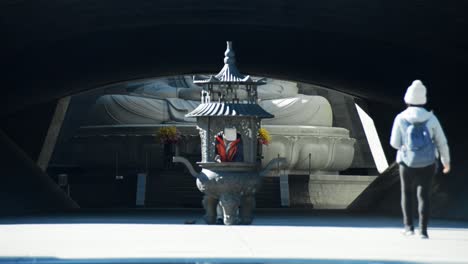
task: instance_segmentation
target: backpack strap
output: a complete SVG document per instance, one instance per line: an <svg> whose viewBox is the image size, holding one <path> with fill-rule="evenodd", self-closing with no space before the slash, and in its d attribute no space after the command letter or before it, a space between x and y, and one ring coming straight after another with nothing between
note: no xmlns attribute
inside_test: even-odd
<svg viewBox="0 0 468 264"><path fill-rule="evenodd" d="M426 121L420 122L419 122L410 123L417 126L422 125L426 125L429 120L428 118Z"/></svg>
<svg viewBox="0 0 468 264"><path fill-rule="evenodd" d="M403 125L404 123L405 128L406 128L411 125L426 125L430 119L430 118L424 121L420 122L412 122L404 118L401 118Z"/></svg>

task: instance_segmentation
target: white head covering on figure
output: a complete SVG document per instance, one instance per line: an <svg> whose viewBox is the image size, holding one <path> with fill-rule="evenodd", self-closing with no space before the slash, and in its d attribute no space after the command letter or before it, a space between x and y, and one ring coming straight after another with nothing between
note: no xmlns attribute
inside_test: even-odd
<svg viewBox="0 0 468 264"><path fill-rule="evenodd" d="M410 86L408 88L404 97L404 99L405 103L413 105L422 105L426 104L427 99L426 96L426 88L420 80L414 80Z"/></svg>
<svg viewBox="0 0 468 264"><path fill-rule="evenodd" d="M237 133L236 128L232 127L234 128L227 128L227 126L224 130L224 138L229 141L233 141L237 139Z"/></svg>

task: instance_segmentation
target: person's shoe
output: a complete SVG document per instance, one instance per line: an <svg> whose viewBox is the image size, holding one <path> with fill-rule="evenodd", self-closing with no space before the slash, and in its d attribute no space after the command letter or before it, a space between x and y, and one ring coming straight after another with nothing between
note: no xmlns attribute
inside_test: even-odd
<svg viewBox="0 0 468 264"><path fill-rule="evenodd" d="M419 236L421 240L422 239L429 239L429 237L427 233L427 231L425 232L420 232Z"/></svg>
<svg viewBox="0 0 468 264"><path fill-rule="evenodd" d="M415 230L404 230L403 232L402 230L402 235L407 236L411 236L415 234L414 231Z"/></svg>
<svg viewBox="0 0 468 264"><path fill-rule="evenodd" d="M403 230L402 233L404 236L410 236L414 235L414 228L410 226L405 226L404 232Z"/></svg>
<svg viewBox="0 0 468 264"><path fill-rule="evenodd" d="M222 218L217 218L216 223L216 225L224 225L224 222Z"/></svg>

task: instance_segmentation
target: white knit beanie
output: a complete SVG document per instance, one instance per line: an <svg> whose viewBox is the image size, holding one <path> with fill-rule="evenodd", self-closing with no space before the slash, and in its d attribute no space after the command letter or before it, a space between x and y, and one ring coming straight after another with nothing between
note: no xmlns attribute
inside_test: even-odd
<svg viewBox="0 0 468 264"><path fill-rule="evenodd" d="M422 105L426 104L427 99L426 98L426 88L420 80L414 80L410 86L408 88L404 97L404 99L405 103L413 105Z"/></svg>

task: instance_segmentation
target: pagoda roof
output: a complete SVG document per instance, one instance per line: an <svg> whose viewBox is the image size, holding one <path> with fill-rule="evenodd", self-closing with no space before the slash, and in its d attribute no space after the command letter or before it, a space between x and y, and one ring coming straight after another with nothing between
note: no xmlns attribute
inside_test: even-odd
<svg viewBox="0 0 468 264"><path fill-rule="evenodd" d="M186 115L186 117L211 117L215 116L230 117L238 117L242 116L245 117L252 116L250 117L269 118L273 118L274 116L266 111L260 106L257 104L230 103L207 103L205 104L201 104L195 109L191 112Z"/></svg>
<svg viewBox="0 0 468 264"><path fill-rule="evenodd" d="M213 83L218 84L227 83L231 83L240 84L238 83L247 84L251 84L262 85L267 83L263 79L255 80L250 77L250 75L245 76L239 72L235 63L235 54L232 48L232 42L227 40L227 48L225 52L224 66L218 74L214 75L210 75L208 79L203 79L197 76L194 76L193 81L197 84L202 84Z"/></svg>

